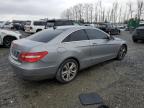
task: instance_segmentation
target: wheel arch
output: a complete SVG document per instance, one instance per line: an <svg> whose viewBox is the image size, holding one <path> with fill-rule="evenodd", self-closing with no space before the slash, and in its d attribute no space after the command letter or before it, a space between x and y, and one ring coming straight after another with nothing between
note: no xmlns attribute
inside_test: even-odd
<svg viewBox="0 0 144 108"><path fill-rule="evenodd" d="M126 50L128 50L128 48L127 43L126 45L125 43L121 45L126 47Z"/></svg>
<svg viewBox="0 0 144 108"><path fill-rule="evenodd" d="M3 37L2 42L3 43L5 38L9 37L14 39L15 40L19 39L18 38L14 36L10 35L7 35Z"/></svg>
<svg viewBox="0 0 144 108"><path fill-rule="evenodd" d="M18 39L16 36L10 35L5 35L3 38L4 41L4 38L9 37L13 38Z"/></svg>
<svg viewBox="0 0 144 108"><path fill-rule="evenodd" d="M58 70L62 64L63 63L67 60L71 59L75 60L78 64L78 68L80 69L80 61L75 57L69 57L65 59L59 64Z"/></svg>

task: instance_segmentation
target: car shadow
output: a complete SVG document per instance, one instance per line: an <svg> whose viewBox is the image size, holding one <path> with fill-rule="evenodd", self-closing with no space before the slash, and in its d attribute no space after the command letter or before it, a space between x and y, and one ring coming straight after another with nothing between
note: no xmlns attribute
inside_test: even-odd
<svg viewBox="0 0 144 108"><path fill-rule="evenodd" d="M49 79L38 81L31 81L25 80L18 78L17 77L18 81L19 81L23 84L25 85L23 86L34 85L32 86L46 85L54 85L57 86L64 85L66 84L59 83L55 78L51 79ZM79 72L77 76L77 77L81 77L81 75L86 74L84 73L88 72L93 69L102 67L106 65L115 61L113 58L112 60L110 60L97 64L87 68L80 71ZM70 83L65 83L68 84Z"/></svg>
<svg viewBox="0 0 144 108"><path fill-rule="evenodd" d="M114 59L110 59L112 60L108 60L94 65L89 67L82 70L78 73L79 75L91 70L95 68L100 68L106 65L115 61L117 60Z"/></svg>

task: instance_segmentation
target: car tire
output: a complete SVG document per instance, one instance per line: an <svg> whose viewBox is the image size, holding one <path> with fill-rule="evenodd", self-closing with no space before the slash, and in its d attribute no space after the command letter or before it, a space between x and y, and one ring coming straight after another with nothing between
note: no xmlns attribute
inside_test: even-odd
<svg viewBox="0 0 144 108"><path fill-rule="evenodd" d="M118 35L122 34L121 33L120 29L118 32Z"/></svg>
<svg viewBox="0 0 144 108"><path fill-rule="evenodd" d="M10 47L13 40L16 40L16 38L8 36L4 38L3 41L3 45L7 48L9 48Z"/></svg>
<svg viewBox="0 0 144 108"><path fill-rule="evenodd" d="M38 30L35 31L38 32L42 31L42 29L38 29Z"/></svg>
<svg viewBox="0 0 144 108"><path fill-rule="evenodd" d="M67 59L69 60L65 60L60 66L58 70L56 75L56 79L61 83L68 83L75 79L75 77L76 77L79 70L79 66L77 61L73 59Z"/></svg>
<svg viewBox="0 0 144 108"><path fill-rule="evenodd" d="M126 45L122 45L120 48L120 49L116 58L118 60L123 60L127 52L127 46Z"/></svg>
<svg viewBox="0 0 144 108"><path fill-rule="evenodd" d="M137 39L133 39L133 41L135 44L138 40Z"/></svg>

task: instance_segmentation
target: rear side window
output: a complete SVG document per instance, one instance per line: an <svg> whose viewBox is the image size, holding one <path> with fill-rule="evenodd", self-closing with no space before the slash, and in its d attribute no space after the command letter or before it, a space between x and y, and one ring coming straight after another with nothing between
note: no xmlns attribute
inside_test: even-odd
<svg viewBox="0 0 144 108"><path fill-rule="evenodd" d="M76 41L87 40L88 40L88 37L84 30L79 30L75 32L66 37L63 41L64 42Z"/></svg>
<svg viewBox="0 0 144 108"><path fill-rule="evenodd" d="M44 30L40 32L36 33L29 37L27 38L34 41L47 43L48 42L53 39L57 36L61 34L63 31L61 30L55 30L52 29L48 30Z"/></svg>
<svg viewBox="0 0 144 108"><path fill-rule="evenodd" d="M101 31L94 29L87 29L86 31L88 35L91 40L96 39L107 39L108 38L107 34L106 34Z"/></svg>
<svg viewBox="0 0 144 108"><path fill-rule="evenodd" d="M46 24L46 22L39 21L35 21L34 24L36 26L45 26Z"/></svg>

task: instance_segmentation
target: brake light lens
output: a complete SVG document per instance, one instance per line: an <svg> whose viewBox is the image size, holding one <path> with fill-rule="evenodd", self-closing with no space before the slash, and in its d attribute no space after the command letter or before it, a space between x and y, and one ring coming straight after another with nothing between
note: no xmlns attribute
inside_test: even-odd
<svg viewBox="0 0 144 108"><path fill-rule="evenodd" d="M46 51L42 52L24 52L20 54L19 59L19 60L23 62L27 62L32 63L37 62L46 56L48 53L49 52Z"/></svg>

